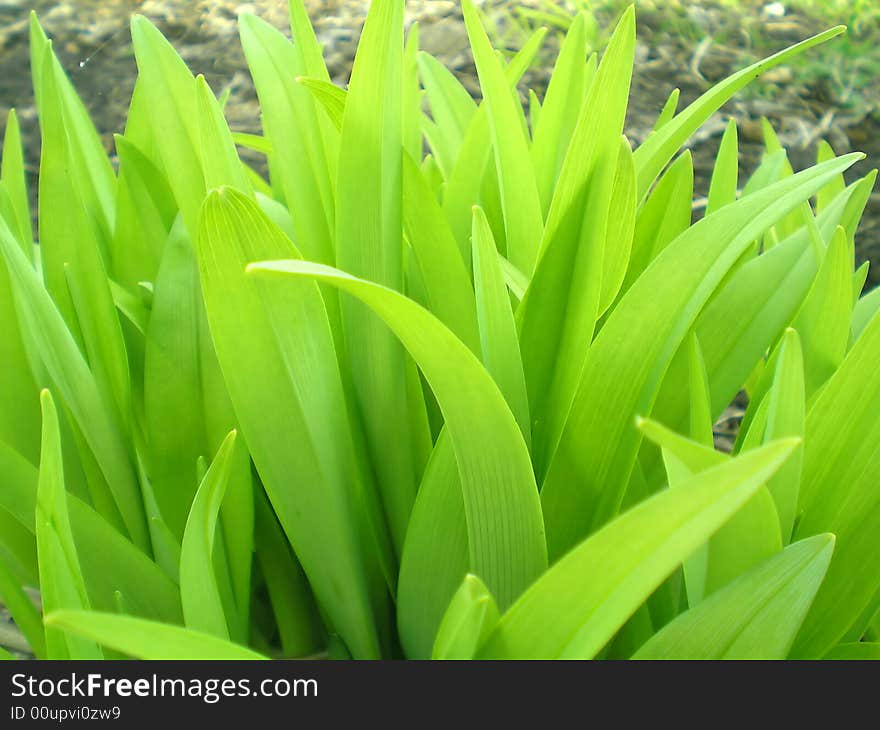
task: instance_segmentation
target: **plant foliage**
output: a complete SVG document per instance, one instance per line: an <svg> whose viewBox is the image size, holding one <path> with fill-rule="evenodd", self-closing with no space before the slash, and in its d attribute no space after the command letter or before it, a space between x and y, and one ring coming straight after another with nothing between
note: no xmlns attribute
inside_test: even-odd
<svg viewBox="0 0 880 730"><path fill-rule="evenodd" d="M880 300L855 269L854 238L875 174L846 184L842 174L862 156L821 150L816 164L795 174L769 128L765 160L749 180L738 179L736 126L731 122L716 161L705 217L692 222L693 171L686 140L730 98L761 73L843 32L836 27L738 72L680 111L673 93L652 134L634 151L623 133L634 60L635 12L624 12L600 60L587 53L587 17L572 22L546 94L522 105L516 86L541 45L540 32L508 63L494 50L471 0L463 0L463 12L483 95L475 101L449 71L419 48L416 27L405 36L403 0L373 0L347 89L332 85L301 1L291 0L291 39L256 17L240 18L241 40L262 106L263 136L233 134L214 93L144 16L131 20L139 76L113 165L35 15L31 25L32 70L42 135L37 236L32 233L18 120L7 117L0 187L0 596L39 658L257 658L271 656L461 658L876 658L880 626ZM733 454L715 448L712 425L741 391L749 404ZM242 145L265 155L268 180L238 158ZM40 589L43 617L24 589Z"/></svg>

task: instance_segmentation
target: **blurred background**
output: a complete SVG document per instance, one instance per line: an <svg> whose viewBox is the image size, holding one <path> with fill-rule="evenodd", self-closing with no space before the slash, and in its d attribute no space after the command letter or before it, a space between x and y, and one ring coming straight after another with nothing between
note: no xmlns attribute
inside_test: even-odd
<svg viewBox="0 0 880 730"><path fill-rule="evenodd" d="M791 0L787 2L646 0L636 2L638 35L637 58L626 132L634 146L645 137L672 88L681 89L680 109L714 83L747 64L828 27L846 23L849 32L759 79L721 110L688 142L694 152L696 197L706 195L712 161L727 119L735 116L739 127L742 175L753 172L762 154L761 118L766 117L777 130L796 170L814 162L817 140L826 139L838 154L860 149L869 156L848 174L858 177L880 163L880 94L880 0ZM17 107L25 136L29 172L34 184L39 154L39 138L30 80L28 49L28 12L36 10L64 65L87 106L112 156L112 133L122 129L136 71L127 22L133 12L145 14L170 39L194 73L203 73L215 92L230 91L227 117L234 131L260 132L256 97L238 42L236 18L242 12L254 12L280 28L287 29L287 0L255 0L245 3L228 0L69 0L63 3L40 0L0 0L0 128L10 107ZM618 0L485 0L478 2L496 46L507 53L515 52L535 29L543 26L549 29L537 67L522 80L521 93L533 89L541 97L561 39L575 11L589 12L592 45L600 51L618 15L629 3ZM450 67L475 95L480 95L457 2L446 0L409 0L407 23L419 22L421 46ZM369 0L305 0L334 81L345 85ZM870 286L880 282L880 194L873 194L857 238L858 262L871 259Z"/></svg>

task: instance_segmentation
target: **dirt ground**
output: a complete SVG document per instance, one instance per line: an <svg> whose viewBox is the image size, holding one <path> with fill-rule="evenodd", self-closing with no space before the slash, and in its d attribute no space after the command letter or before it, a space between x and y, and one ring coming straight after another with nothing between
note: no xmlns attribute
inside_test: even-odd
<svg viewBox="0 0 880 730"><path fill-rule="evenodd" d="M35 8L112 154L112 133L121 130L136 71L128 28L129 15L137 11L149 17L170 39L194 72L203 73L216 92L227 88L232 92L226 113L233 130L259 132L259 116L256 97L237 38L236 17L241 12L254 12L280 28L286 28L287 3L282 0L255 0L251 2L162 0L69 0L58 3L41 0L0 0L0 120L12 106L17 107L25 134L29 169L34 183L38 161L39 139L29 73L28 44L28 11ZM637 11L638 34L637 61L626 131L634 145L643 139L673 86L681 90L680 108L744 63L749 54L750 34L756 23L777 49L824 29L819 21L787 12L784 17L754 17L732 7L707 2L687 7L689 27L698 33L676 33L659 2ZM734 100L711 119L689 144L694 152L696 197L706 194L712 162L727 118L733 115L739 123L742 176L752 172L761 156L760 118L765 115L775 125L796 169L814 161L816 140L825 137L839 154L853 150L865 151L867 158L850 172L850 178L863 174L880 162L880 118L869 104L854 105L827 80L799 74L797 69L781 67L758 81L759 91ZM419 21L421 45L458 74L473 93L479 93L457 2L442 0L409 1L407 22ZM364 0L306 0L335 82L346 83L367 4ZM857 241L859 260L870 259L875 266L868 281L880 283L880 196L871 198ZM551 30L546 40L546 61L526 77L523 87L542 93L560 37ZM511 37L506 30L514 3L485 0L484 10L501 37Z"/></svg>

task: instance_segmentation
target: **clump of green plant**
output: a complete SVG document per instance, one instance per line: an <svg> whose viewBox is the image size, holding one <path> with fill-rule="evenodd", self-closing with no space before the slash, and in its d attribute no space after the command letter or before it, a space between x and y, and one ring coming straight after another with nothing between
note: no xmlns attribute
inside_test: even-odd
<svg viewBox="0 0 880 730"><path fill-rule="evenodd" d="M253 16L241 18L241 40L262 104L264 137L231 134L218 99L143 16L131 22L139 75L115 171L36 18L32 25L33 74L43 142L39 181L39 247L33 244L16 116L7 120L0 189L0 311L4 365L0 390L0 593L38 658L250 658L285 656L452 658L877 657L879 470L880 326L877 290L859 299L867 268L854 269L854 235L875 175L845 185L842 174L861 155L834 156L825 146L816 165L794 174L769 127L766 160L743 186L737 179L737 129L731 123L719 152L704 219L691 225L693 174L690 153L677 151L715 110L764 71L842 32L835 28L738 72L679 113L672 95L651 136L634 152L622 134L633 62L635 17L624 13L600 61L586 56L585 17L572 22L544 99L532 98L528 118L513 90L541 43L537 37L506 65L493 50L469 0L462 5L484 96L477 104L443 65L418 50L417 30L404 43L402 1L376 0L370 9L347 91L331 84L303 5L290 4L293 41ZM751 400L733 455L713 449L712 423L743 387ZM269 182L240 161L237 144L267 155ZM23 590L39 586L42 617Z"/></svg>

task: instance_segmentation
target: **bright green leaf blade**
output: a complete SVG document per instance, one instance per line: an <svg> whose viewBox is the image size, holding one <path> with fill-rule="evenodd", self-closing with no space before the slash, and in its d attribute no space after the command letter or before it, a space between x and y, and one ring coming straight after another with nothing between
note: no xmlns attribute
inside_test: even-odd
<svg viewBox="0 0 880 730"><path fill-rule="evenodd" d="M687 149L668 168L639 210L627 272L621 291L625 293L648 266L666 246L689 227L691 223L694 176L691 152Z"/></svg>
<svg viewBox="0 0 880 730"><path fill-rule="evenodd" d="M482 209L475 207L473 226L473 263L477 318L479 323L480 337L483 364L498 385L519 425L527 444L531 443L531 427L529 418L527 393L515 323L494 240L491 230Z"/></svg>
<svg viewBox="0 0 880 730"><path fill-rule="evenodd" d="M287 237L270 223L254 201L228 188L211 194L205 203L198 246L201 281L211 334L222 371L244 437L272 504L330 621L356 657L378 656L380 649L373 616L371 579L376 575L375 555L362 546L364 517L356 512L359 485L345 400L330 328L321 294L314 284L290 286L255 281L243 275L249 261L299 255Z"/></svg>
<svg viewBox="0 0 880 730"><path fill-rule="evenodd" d="M823 534L795 543L750 571L694 608L684 613L649 640L635 655L634 659L785 659L798 630L825 575L834 549L834 535Z"/></svg>
<svg viewBox="0 0 880 730"><path fill-rule="evenodd" d="M803 357L797 332L790 328L783 338L774 380L769 396L766 430L764 438L765 442L784 437L804 437L806 414ZM800 447L767 485L776 505L783 544L788 544L795 522L801 478L803 451Z"/></svg>
<svg viewBox="0 0 880 730"><path fill-rule="evenodd" d="M770 557L782 549L778 518L773 499L765 488L761 488L749 501L696 552L683 564L689 606L693 606L746 571ZM670 486L679 487L695 474L726 462L728 458L726 454L684 438L653 421L639 419L639 428L649 439L661 447ZM790 459L778 471L787 467Z"/></svg>
<svg viewBox="0 0 880 730"><path fill-rule="evenodd" d="M605 237L605 249L603 259L602 287L599 301L598 316L605 314L617 297L625 280L632 249L636 220L635 177L631 150L625 137L621 139L609 208L610 214Z"/></svg>
<svg viewBox="0 0 880 730"><path fill-rule="evenodd" d="M639 199L643 197L657 176L684 142L718 109L732 96L766 71L787 61L797 55L844 32L845 26L838 26L816 35L743 69L717 84L679 113L659 130L647 138L635 153Z"/></svg>
<svg viewBox="0 0 880 730"><path fill-rule="evenodd" d="M480 658L592 658L673 569L728 520L787 458L795 444L789 441L767 446L697 475L678 488L662 492L623 514L569 552L529 588L505 614L480 651Z"/></svg>
<svg viewBox="0 0 880 730"><path fill-rule="evenodd" d="M201 304L195 255L181 220L173 229L167 243L155 283L153 301L146 334L143 382L147 470L161 515L179 542L197 485L195 467L197 458L208 452L199 360L199 321Z"/></svg>
<svg viewBox="0 0 880 730"><path fill-rule="evenodd" d="M446 179L451 175L470 123L478 108L467 91L453 74L443 64L427 53L421 52L418 57L418 64L421 80L424 87L434 122L428 140L438 164Z"/></svg>
<svg viewBox="0 0 880 730"><path fill-rule="evenodd" d="M198 227L198 213L206 188L199 157L197 100L195 92L195 80L178 54L155 26L142 16L134 15L131 22L131 34L139 72L138 85L142 91L151 124L151 129L158 141L158 153L169 175L168 180L191 238L195 238Z"/></svg>
<svg viewBox="0 0 880 730"><path fill-rule="evenodd" d="M476 304L470 273L439 205L427 185L414 161L407 154L403 161L403 222L406 239L414 255L424 287L425 299L422 303L476 353L479 341Z"/></svg>
<svg viewBox="0 0 880 730"><path fill-rule="evenodd" d="M839 226L831 239L815 280L791 326L799 332L803 345L806 395L809 399L836 370L842 361L849 341L852 312L852 261L848 253L846 231Z"/></svg>
<svg viewBox="0 0 880 730"><path fill-rule="evenodd" d="M213 558L216 528L220 508L228 482L230 461L234 446L236 434L233 430L224 441L214 458L195 495L186 525L181 546L180 569L181 595L186 627L225 639L229 639L229 629L218 584L217 567Z"/></svg>
<svg viewBox="0 0 880 730"><path fill-rule="evenodd" d="M544 217L549 211L555 185L577 123L587 86L592 76L584 62L587 50L586 29L586 15L580 12L571 24L562 43L545 95L540 124L532 116L533 134L531 155Z"/></svg>
<svg viewBox="0 0 880 730"><path fill-rule="evenodd" d="M821 212L837 195L845 189L846 185L844 178L840 175L832 180L817 193L816 198L816 208L817 212ZM820 140L817 146L817 155L816 162L821 163L836 156L830 145L824 140Z"/></svg>
<svg viewBox="0 0 880 730"><path fill-rule="evenodd" d="M112 527L93 509L72 495L69 499L70 522L91 607L96 610L112 611L115 607L115 593L121 593L125 598L128 613L151 619L176 622L182 619L178 586L155 562Z"/></svg>
<svg viewBox="0 0 880 730"><path fill-rule="evenodd" d="M874 317L837 371L827 382L807 414L803 469L799 506L801 516L794 533L797 539L832 530L837 536L837 547L825 581L806 619L793 650L793 656L799 658L820 657L843 639L860 617L868 621L876 608L880 579L876 570L876 537L880 524L880 451L877 446L880 435L880 421L876 416L880 401L880 371L875 367L880 358L880 319Z"/></svg>
<svg viewBox="0 0 880 730"><path fill-rule="evenodd" d="M728 279L721 290L709 301L697 320L696 329L702 348L712 389L713 418L717 418L740 390L757 364L779 339L790 324L808 291L818 268L807 231L803 230L765 253L745 262ZM681 396L688 377L687 358L680 351L671 364L652 414L655 419L684 429L687 419L687 404ZM864 185L865 181L854 184L820 214L816 221L823 237L831 235ZM750 388L749 393L753 406L761 402L761 393ZM750 408L742 425L741 433L748 431L751 414Z"/></svg>
<svg viewBox="0 0 880 730"><path fill-rule="evenodd" d="M47 613L57 609L88 609L90 606L69 521L57 414L53 400L48 391L44 390L41 394L43 421L40 470L36 496L36 534L40 575L40 585L43 610ZM46 629L46 657L53 659L103 659L102 651L92 642L68 636L56 629Z"/></svg>
<svg viewBox="0 0 880 730"><path fill-rule="evenodd" d="M492 137L504 216L508 256L512 263L528 274L534 269L543 230L543 219L538 191L525 133L520 122L522 111L512 93L500 60L494 55L487 35L481 24L476 10L470 0L463 0L462 9L487 109Z"/></svg>
<svg viewBox="0 0 880 730"><path fill-rule="evenodd" d="M31 67L34 83L35 96L42 121L47 106L57 102L64 121L64 128L70 149L70 173L75 181L75 186L88 212L88 218L96 226L96 234L104 245L109 240L114 218L115 181L113 171L100 137L75 89L51 50L51 46L36 17L32 12L30 22ZM43 85L54 83L56 91L47 91Z"/></svg>
<svg viewBox="0 0 880 730"><path fill-rule="evenodd" d="M46 616L45 623L54 630L60 629L99 643L135 658L151 660L254 660L268 658L241 646L218 638L214 636L176 626L133 617L88 611L60 610Z"/></svg>
<svg viewBox="0 0 880 730"><path fill-rule="evenodd" d="M560 173L541 246L539 262L517 313L532 419L546 425L535 433L534 453L537 477L543 479L569 414L598 318L603 282L606 234L616 229L609 225L610 211L633 58L635 38L634 14L632 7L620 19L591 86ZM519 268L528 276L531 269ZM602 108L603 114L591 113Z"/></svg>
<svg viewBox="0 0 880 730"><path fill-rule="evenodd" d="M700 310L758 233L805 200L830 177L853 164L860 156L856 154L812 168L726 207L688 229L668 246L619 302L588 352L580 387L559 446L543 486L542 497L551 558L560 555L613 516L619 510L641 439L632 424L636 415L650 412L665 372Z"/></svg>
<svg viewBox="0 0 880 730"><path fill-rule="evenodd" d="M852 327L853 339L857 340L880 308L880 287L876 287L860 298L854 308L852 319Z"/></svg>
<svg viewBox="0 0 880 730"><path fill-rule="evenodd" d="M432 653L432 659L451 660L472 659L482 643L496 625L500 617L497 606L491 594L482 581L476 575L468 574L451 600L439 628Z"/></svg>
<svg viewBox="0 0 880 730"><path fill-rule="evenodd" d="M2 157L0 157L0 181L8 193L14 220L8 221L27 256L32 259L34 242L31 224L31 217L28 200L21 134L16 111L13 109L8 112L2 147Z"/></svg>
<svg viewBox="0 0 880 730"><path fill-rule="evenodd" d="M711 396L709 383L702 351L697 337L694 332L689 339L689 365L690 423L689 436L695 441L705 446L712 447L714 443L713 436L713 425L714 421L711 411Z"/></svg>
<svg viewBox="0 0 880 730"><path fill-rule="evenodd" d="M486 204L481 192L484 180L493 180L497 189L497 172L488 167L492 151L492 141L490 123L488 116L488 106L484 103L477 110L471 119L453 169L446 179L447 183L443 197L443 208L457 241L469 260L469 241L472 214L471 209L474 204ZM520 79L534 59L547 31L543 28L534 32L505 68L505 77L513 95ZM495 230L496 238L500 238L499 231Z"/></svg>
<svg viewBox="0 0 880 730"><path fill-rule="evenodd" d="M501 606L507 606L546 566L545 544L539 502L526 446L515 420L496 385L471 352L431 314L413 302L387 288L356 278L337 270L304 261L277 261L249 265L249 271L264 272L263 276L312 278L332 284L357 297L381 317L402 341L421 368L443 411L459 469L468 527L471 567L486 583Z"/></svg>
<svg viewBox="0 0 880 730"><path fill-rule="evenodd" d="M36 272L25 258L6 227L0 222L0 250L6 258L22 324L22 331L31 341L30 347L38 354L66 406L70 410L98 464L109 491L110 499L119 511L119 516L105 514L108 520L128 531L135 544L144 548L149 544L139 487L128 448L122 436L117 419L102 396L84 358Z"/></svg>
<svg viewBox="0 0 880 730"><path fill-rule="evenodd" d="M329 142L330 130L326 130L319 115L324 114L313 96L315 90L295 81L298 75L310 75L322 82L322 88L330 84L325 71L320 70L320 61L310 73L306 59L312 57L311 43L293 44L280 32L259 18L245 14L240 21L241 42L256 88L261 105L263 127L274 151L269 158L273 188L278 186L291 211L297 243L308 258L329 263L335 262L333 237L335 210L333 183L336 161L335 144ZM292 18L305 14L298 2L291 4ZM333 129L334 143L338 133Z"/></svg>
<svg viewBox="0 0 880 730"><path fill-rule="evenodd" d="M874 642L854 642L839 645L826 654L822 659L831 660L880 660L880 643Z"/></svg>
<svg viewBox="0 0 880 730"><path fill-rule="evenodd" d="M402 645L409 659L429 659L438 627L451 598L468 572L470 564L468 526L454 449L448 430L442 430L425 471L414 506L401 559L397 598L397 625Z"/></svg>
<svg viewBox="0 0 880 730"><path fill-rule="evenodd" d="M347 91L330 82L303 76L296 78L296 82L308 89L314 96L316 101L319 102L337 130L341 131L347 97Z"/></svg>
<svg viewBox="0 0 880 730"><path fill-rule="evenodd" d="M401 292L403 288L402 201L402 125L403 5L395 0L379 0L371 4L352 71L341 134L336 216L337 264L345 270ZM427 455L422 453L419 445L427 440L427 432L411 428L425 406L406 389L408 362L404 348L377 317L362 303L345 297L340 301L349 366L368 451L396 551L400 555L417 487Z"/></svg>
<svg viewBox="0 0 880 730"><path fill-rule="evenodd" d="M706 208L706 216L710 215L725 205L735 202L737 196L738 176L738 147L737 128L735 119L731 118L722 137L712 174Z"/></svg>

